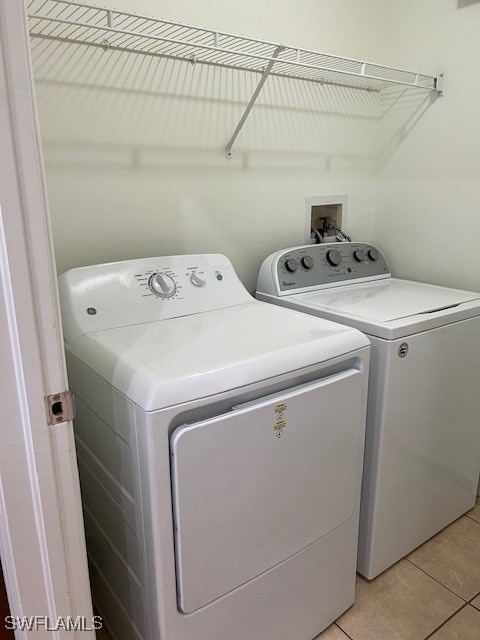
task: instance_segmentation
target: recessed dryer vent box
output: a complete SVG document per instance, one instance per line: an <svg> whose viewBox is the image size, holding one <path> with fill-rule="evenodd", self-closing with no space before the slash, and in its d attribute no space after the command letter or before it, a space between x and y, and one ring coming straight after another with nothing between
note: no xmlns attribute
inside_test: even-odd
<svg viewBox="0 0 480 640"><path fill-rule="evenodd" d="M335 229L339 228L346 232L347 224L347 195L334 195L332 196L307 196L305 200L305 243L316 243L314 229L318 229L322 230L325 242L336 242Z"/></svg>

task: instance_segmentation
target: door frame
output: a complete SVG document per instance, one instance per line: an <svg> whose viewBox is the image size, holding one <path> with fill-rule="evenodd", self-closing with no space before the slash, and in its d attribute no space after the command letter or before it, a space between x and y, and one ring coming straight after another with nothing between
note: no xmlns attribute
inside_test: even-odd
<svg viewBox="0 0 480 640"><path fill-rule="evenodd" d="M25 7L22 0L6 0L0 3L0 190L0 355L1 369L0 402L2 421L0 432L0 554L12 616L45 616L49 626L57 626L59 618L83 616L87 627L92 627L92 609L72 422L50 425L44 398L68 390L61 332L58 298L41 147L38 127ZM37 631L15 630L15 638L94 639L94 631L46 630L41 623Z"/></svg>

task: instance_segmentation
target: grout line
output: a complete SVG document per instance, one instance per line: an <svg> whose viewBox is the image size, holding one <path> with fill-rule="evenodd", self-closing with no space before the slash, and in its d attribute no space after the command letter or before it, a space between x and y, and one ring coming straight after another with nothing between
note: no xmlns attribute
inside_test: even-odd
<svg viewBox="0 0 480 640"><path fill-rule="evenodd" d="M441 629L451 620L466 607L469 606L466 602L460 609L453 614L446 620L436 629L423 640L428 640L436 633Z"/></svg>
<svg viewBox="0 0 480 640"><path fill-rule="evenodd" d="M353 638L345 632L343 628L339 627L341 626L335 622L335 626L340 629L340 630L349 640L353 640Z"/></svg>
<svg viewBox="0 0 480 640"><path fill-rule="evenodd" d="M477 612L480 613L480 608L479 610L478 606L474 605L472 601L471 603L470 601L469 606Z"/></svg>
<svg viewBox="0 0 480 640"><path fill-rule="evenodd" d="M404 559L411 563L414 566L440 585L461 600L466 604L469 602L466 600L461 596L456 593L451 589L445 585L436 578L432 576L425 570L406 557Z"/></svg>
<svg viewBox="0 0 480 640"><path fill-rule="evenodd" d="M466 513L465 513L463 517L467 517L472 520L478 524L480 524L480 521L477 520L469 515L472 510L471 510Z"/></svg>
<svg viewBox="0 0 480 640"><path fill-rule="evenodd" d="M479 596L480 596L480 592L478 593L469 600L469 604L470 603L474 600Z"/></svg>
<svg viewBox="0 0 480 640"><path fill-rule="evenodd" d="M469 513L466 513L465 516L467 517L471 520L475 522L477 522L477 524L480 524L480 522L471 516L470 517Z"/></svg>

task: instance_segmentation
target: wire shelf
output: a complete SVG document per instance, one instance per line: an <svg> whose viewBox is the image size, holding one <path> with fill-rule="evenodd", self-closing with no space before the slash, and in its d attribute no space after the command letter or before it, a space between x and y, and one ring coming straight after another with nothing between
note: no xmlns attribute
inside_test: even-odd
<svg viewBox="0 0 480 640"><path fill-rule="evenodd" d="M439 77L418 73L349 58L341 57L183 24L89 5L68 0L28 0L28 16L31 37L54 40L182 60L194 63L214 65L260 73L272 62L271 75L377 91L391 85L400 85L434 91L441 91Z"/></svg>
<svg viewBox="0 0 480 640"><path fill-rule="evenodd" d="M231 158L233 145L245 122L265 82L270 75L370 91L378 91L391 86L412 87L443 95L444 83L443 75L437 76L427 75L369 62L327 54L170 21L103 8L69 0L28 0L27 11L31 37L54 41L185 61L195 64L211 65L257 73L261 76L258 85L225 149L225 157Z"/></svg>

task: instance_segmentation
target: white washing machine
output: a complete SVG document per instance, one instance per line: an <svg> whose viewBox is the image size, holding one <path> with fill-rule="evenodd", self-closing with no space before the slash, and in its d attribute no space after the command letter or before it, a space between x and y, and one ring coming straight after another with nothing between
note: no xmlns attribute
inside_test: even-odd
<svg viewBox="0 0 480 640"><path fill-rule="evenodd" d="M480 377L480 294L392 278L382 254L372 245L352 242L291 248L272 254L262 265L258 281L258 299L352 326L367 334L372 344L364 475L361 510L358 571L370 580L471 508L475 504L480 463L480 396L478 384Z"/></svg>
<svg viewBox="0 0 480 640"><path fill-rule="evenodd" d="M258 302L248 294L224 255L199 255L142 259L75 269L59 277L69 377L78 408L75 427L94 600L115 640L311 640L353 603L368 374L369 342L359 331Z"/></svg>

